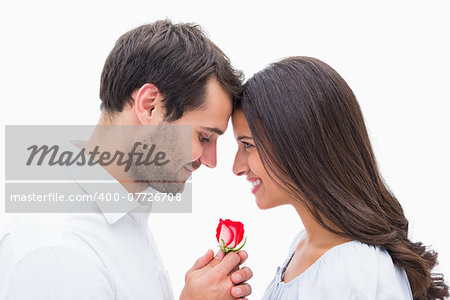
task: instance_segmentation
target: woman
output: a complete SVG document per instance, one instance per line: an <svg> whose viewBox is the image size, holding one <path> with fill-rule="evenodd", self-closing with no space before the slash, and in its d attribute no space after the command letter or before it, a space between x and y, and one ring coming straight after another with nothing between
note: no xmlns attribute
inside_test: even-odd
<svg viewBox="0 0 450 300"><path fill-rule="evenodd" d="M400 204L384 183L379 173L360 108L352 91L343 79L328 65L314 58L302 57L292 57L271 65L258 73L245 84L241 104L235 111L232 119L235 137L239 145L233 168L235 175L244 175L252 182L258 208L265 209L285 204L293 205L306 228L295 238L287 260L278 270L265 295L265 299L443 299L448 295L448 287L444 282L442 274L430 273L437 262L437 254L419 243L411 242L408 238L408 223Z"/></svg>

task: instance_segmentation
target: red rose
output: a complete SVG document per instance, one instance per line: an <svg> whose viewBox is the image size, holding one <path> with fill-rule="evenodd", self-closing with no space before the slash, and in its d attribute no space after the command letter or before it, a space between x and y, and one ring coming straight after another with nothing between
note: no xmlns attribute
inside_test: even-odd
<svg viewBox="0 0 450 300"><path fill-rule="evenodd" d="M244 225L240 222L235 222L228 219L224 220L220 219L219 225L216 230L216 237L222 250L226 253L230 251L237 251L241 249L243 245L238 249L233 249L242 242L244 235Z"/></svg>

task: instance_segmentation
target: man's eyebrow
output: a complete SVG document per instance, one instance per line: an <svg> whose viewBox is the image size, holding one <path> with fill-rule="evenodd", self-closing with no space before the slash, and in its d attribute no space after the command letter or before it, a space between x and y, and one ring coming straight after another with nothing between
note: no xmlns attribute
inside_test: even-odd
<svg viewBox="0 0 450 300"><path fill-rule="evenodd" d="M248 136L240 136L236 139L239 141L243 140L244 139L249 139L253 140L253 138Z"/></svg>
<svg viewBox="0 0 450 300"><path fill-rule="evenodd" d="M204 130L209 131L215 133L219 135L223 135L224 133L223 131L215 127L211 128L212 127L206 127L202 126L201 128Z"/></svg>

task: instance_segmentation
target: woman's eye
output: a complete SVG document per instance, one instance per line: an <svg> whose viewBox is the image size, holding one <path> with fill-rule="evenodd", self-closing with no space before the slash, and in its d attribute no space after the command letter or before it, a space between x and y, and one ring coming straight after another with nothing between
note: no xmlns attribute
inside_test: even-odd
<svg viewBox="0 0 450 300"><path fill-rule="evenodd" d="M249 149L249 148L253 147L253 145L249 143L242 141L240 142L244 145L245 149Z"/></svg>

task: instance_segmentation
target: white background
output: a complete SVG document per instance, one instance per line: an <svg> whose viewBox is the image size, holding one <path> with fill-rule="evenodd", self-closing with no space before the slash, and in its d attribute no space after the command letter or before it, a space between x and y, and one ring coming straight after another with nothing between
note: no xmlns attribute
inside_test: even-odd
<svg viewBox="0 0 450 300"><path fill-rule="evenodd" d="M345 78L359 99L383 176L402 204L410 223L411 238L429 244L440 253L440 270L450 278L449 204L449 156L450 44L450 5L448 1L333 1L283 2L217 1L170 3L166 1L82 1L72 2L54 1L2 1L0 9L1 46L0 50L1 94L1 180L4 181L4 124L95 124L99 116L99 77L106 57L120 35L136 26L166 17L176 22L195 22L201 24L215 43L226 52L234 65L245 72L247 78L271 62L290 55L305 55L317 57L331 65ZM215 231L219 217L244 221L248 243L245 248L250 256L248 263L255 273L251 282L254 291L252 299L259 299L279 264L284 260L292 238L303 226L291 207L281 207L266 211L257 210L248 182L231 174L231 169L236 145L230 129L219 141L217 169L202 168L194 174L193 214L152 214L150 223L171 276L176 296L180 293L184 280L184 272L209 248L216 250ZM0 213L0 226L11 216Z"/></svg>

